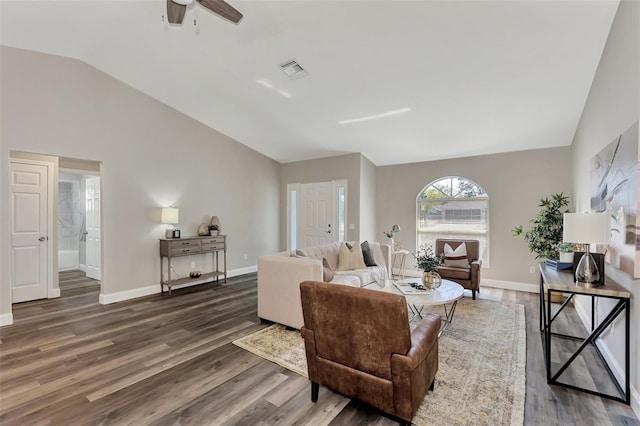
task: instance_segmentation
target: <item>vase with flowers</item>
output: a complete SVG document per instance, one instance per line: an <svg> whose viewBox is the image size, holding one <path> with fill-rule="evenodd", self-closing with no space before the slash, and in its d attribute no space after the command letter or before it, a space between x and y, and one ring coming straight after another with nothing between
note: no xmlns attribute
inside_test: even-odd
<svg viewBox="0 0 640 426"><path fill-rule="evenodd" d="M436 271L442 262L441 258L436 256L432 247L428 246L421 246L419 250L415 253L413 255L416 261L416 267L423 272L422 280L424 287L430 290L434 290L441 286L442 280L440 276Z"/></svg>

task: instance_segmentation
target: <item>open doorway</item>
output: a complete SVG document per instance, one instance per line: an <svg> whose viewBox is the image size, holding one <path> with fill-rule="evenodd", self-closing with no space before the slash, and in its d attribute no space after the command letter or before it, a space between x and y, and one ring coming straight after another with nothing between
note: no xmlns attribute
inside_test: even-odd
<svg viewBox="0 0 640 426"><path fill-rule="evenodd" d="M60 297L67 297L83 295L94 293L98 297L100 290L101 273L100 260L100 177L94 174L75 169L61 168L58 177L58 216L57 220L58 234L58 273L60 293Z"/></svg>

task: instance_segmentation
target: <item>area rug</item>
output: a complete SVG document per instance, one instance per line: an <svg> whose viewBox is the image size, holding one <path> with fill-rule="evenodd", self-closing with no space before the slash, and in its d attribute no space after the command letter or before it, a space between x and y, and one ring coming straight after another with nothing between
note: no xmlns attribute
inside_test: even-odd
<svg viewBox="0 0 640 426"><path fill-rule="evenodd" d="M447 328L440 338L439 347L439 363L434 392L428 392L412 423L419 426L437 425L523 425L526 379L526 331L523 305L505 305L489 300L464 298L459 301L452 324ZM304 344L299 331L286 329L279 325L273 325L232 342L240 347L306 377L307 371ZM431 312L442 313L434 307Z"/></svg>

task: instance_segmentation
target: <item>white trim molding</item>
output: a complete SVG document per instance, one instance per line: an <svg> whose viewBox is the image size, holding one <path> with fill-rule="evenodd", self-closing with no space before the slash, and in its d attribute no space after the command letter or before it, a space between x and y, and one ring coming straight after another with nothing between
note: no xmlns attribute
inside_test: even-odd
<svg viewBox="0 0 640 426"><path fill-rule="evenodd" d="M484 278L481 278L480 287L486 286L487 287L521 291L533 293L539 293L539 285L537 284L508 281ZM409 278L414 277L421 277L423 272L412 269L407 269L405 272L405 277ZM392 273L399 275L399 268L394 268Z"/></svg>
<svg viewBox="0 0 640 426"><path fill-rule="evenodd" d="M152 285L123 291L109 294L105 294L101 293L99 296L99 303L104 305L128 300L160 293L161 292L159 283ZM257 265L247 267L241 268L228 271L227 276L229 278L246 274L257 272ZM183 288L210 282L209 280L195 280L190 282L172 286L172 290Z"/></svg>
<svg viewBox="0 0 640 426"><path fill-rule="evenodd" d="M484 286L503 289L521 291L533 293L539 293L539 285L535 284L518 282L498 280L485 278L481 278L480 287Z"/></svg>
<svg viewBox="0 0 640 426"><path fill-rule="evenodd" d="M228 271L227 276L228 277L234 277L238 276L257 272L257 265L253 265L248 267L240 268Z"/></svg>
<svg viewBox="0 0 640 426"><path fill-rule="evenodd" d="M7 313L5 314L0 314L0 326L5 326L13 324L13 317L12 313Z"/></svg>

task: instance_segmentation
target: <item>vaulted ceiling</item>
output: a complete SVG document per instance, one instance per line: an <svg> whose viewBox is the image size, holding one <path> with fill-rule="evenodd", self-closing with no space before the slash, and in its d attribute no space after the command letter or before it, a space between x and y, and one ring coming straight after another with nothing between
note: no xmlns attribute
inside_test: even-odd
<svg viewBox="0 0 640 426"><path fill-rule="evenodd" d="M259 1L229 0L245 17L236 26L194 3L188 6L183 25L167 24L165 0L0 1L0 44L79 59L150 96L282 163L360 151L377 165L393 164L570 145L618 5L618 1L545 0L523 1L365 1ZM291 80L279 65L295 58L308 72L308 76ZM343 123L339 122L363 118L368 120Z"/></svg>

